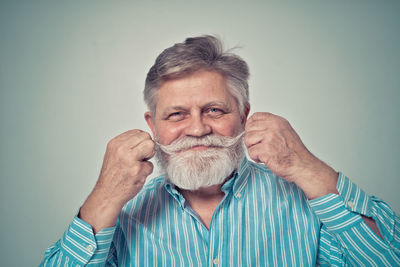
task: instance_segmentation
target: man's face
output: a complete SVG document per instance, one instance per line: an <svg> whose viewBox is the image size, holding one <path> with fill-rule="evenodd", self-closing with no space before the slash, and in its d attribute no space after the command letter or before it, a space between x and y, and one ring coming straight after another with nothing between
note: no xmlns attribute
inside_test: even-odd
<svg viewBox="0 0 400 267"><path fill-rule="evenodd" d="M200 137L211 134L226 136L235 136L244 124L245 118L241 120L237 104L233 96L228 91L225 78L217 72L214 72L201 70L185 77L174 79L164 82L158 90L157 95L156 111L153 117L148 111L145 115L146 120L151 128L153 135L159 143L166 145L180 138L187 136ZM197 150L203 150L208 148L201 146L197 146L190 149Z"/></svg>
<svg viewBox="0 0 400 267"><path fill-rule="evenodd" d="M241 120L236 101L228 91L224 77L217 72L199 71L185 77L167 81L158 90L155 116L148 112L144 115L156 140L161 144L157 150L156 157L161 167L166 173L166 178L181 189L190 190L195 190L221 184L227 179L238 166L244 154L241 136L233 137L243 131L245 119ZM247 117L248 110L244 113Z"/></svg>

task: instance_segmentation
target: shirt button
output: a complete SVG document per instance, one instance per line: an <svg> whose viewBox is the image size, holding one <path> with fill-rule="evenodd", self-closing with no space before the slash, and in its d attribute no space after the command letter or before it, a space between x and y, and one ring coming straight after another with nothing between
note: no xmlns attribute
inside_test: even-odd
<svg viewBox="0 0 400 267"><path fill-rule="evenodd" d="M92 252L94 249L95 248L91 245L88 245L86 248L86 249L88 252Z"/></svg>
<svg viewBox="0 0 400 267"><path fill-rule="evenodd" d="M236 196L238 198L242 197L241 196L241 193L237 193Z"/></svg>
<svg viewBox="0 0 400 267"><path fill-rule="evenodd" d="M347 204L349 208L353 208L354 206L354 202L352 201L348 201Z"/></svg>
<svg viewBox="0 0 400 267"><path fill-rule="evenodd" d="M219 263L219 262L218 258L214 258L216 259L213 259L213 264L218 265Z"/></svg>

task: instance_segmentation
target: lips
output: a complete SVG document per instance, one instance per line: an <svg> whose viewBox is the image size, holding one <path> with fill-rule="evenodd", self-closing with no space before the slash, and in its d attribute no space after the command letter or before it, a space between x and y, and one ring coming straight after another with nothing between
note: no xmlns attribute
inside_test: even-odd
<svg viewBox="0 0 400 267"><path fill-rule="evenodd" d="M198 146L194 146L188 149L192 150L205 150L211 147L207 146L201 145L196 145Z"/></svg>
<svg viewBox="0 0 400 267"><path fill-rule="evenodd" d="M202 151L213 148L218 148L217 146L201 145L196 145L192 146L188 148L183 149L178 152L179 153L190 151Z"/></svg>

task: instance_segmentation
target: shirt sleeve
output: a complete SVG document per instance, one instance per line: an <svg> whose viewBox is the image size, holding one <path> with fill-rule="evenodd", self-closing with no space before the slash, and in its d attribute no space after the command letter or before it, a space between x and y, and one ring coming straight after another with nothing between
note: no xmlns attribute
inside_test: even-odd
<svg viewBox="0 0 400 267"><path fill-rule="evenodd" d="M309 201L311 207L317 215L321 223L319 251L319 261L321 266L325 265L334 266L344 266L348 265L357 266L400 266L400 219L386 203L373 196L368 195L341 173L339 173L337 188L340 195L331 194ZM361 215L373 218L383 238L383 240L370 229L361 217Z"/></svg>
<svg viewBox="0 0 400 267"><path fill-rule="evenodd" d="M108 256L114 233L116 227L106 228L101 230L95 236L93 233L92 227L87 223L77 217L75 217L60 240L46 250L44 258L40 266L104 266Z"/></svg>

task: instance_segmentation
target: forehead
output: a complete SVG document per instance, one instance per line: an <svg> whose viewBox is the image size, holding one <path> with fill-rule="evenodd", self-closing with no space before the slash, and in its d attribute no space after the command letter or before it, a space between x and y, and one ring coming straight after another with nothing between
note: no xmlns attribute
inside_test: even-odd
<svg viewBox="0 0 400 267"><path fill-rule="evenodd" d="M157 92L157 110L172 106L186 106L203 105L209 102L221 101L231 105L233 98L229 92L227 86L226 78L218 72L201 70L193 73L187 76L182 77L165 81L159 88Z"/></svg>

